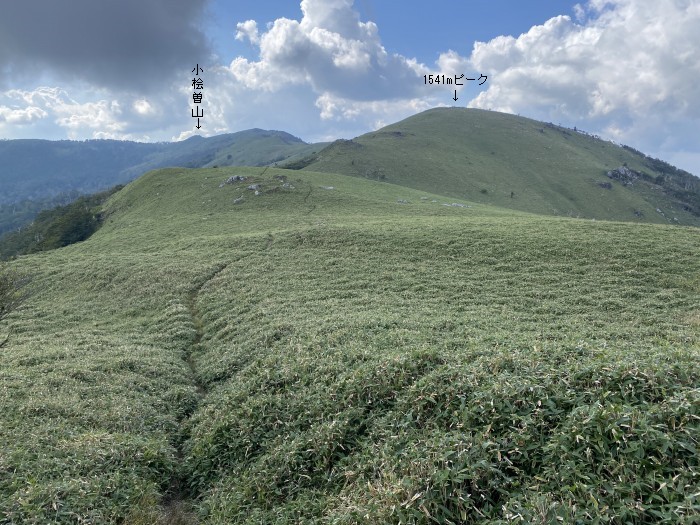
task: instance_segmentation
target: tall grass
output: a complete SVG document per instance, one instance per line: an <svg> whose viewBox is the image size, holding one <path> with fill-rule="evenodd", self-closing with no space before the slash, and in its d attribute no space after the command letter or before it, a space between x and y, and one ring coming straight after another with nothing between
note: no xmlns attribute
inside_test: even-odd
<svg viewBox="0 0 700 525"><path fill-rule="evenodd" d="M699 354L700 270L698 231L688 228L547 218L480 206L456 208L443 198L386 184L321 174L249 169L163 170L134 182L109 201L105 225L91 240L56 251L22 258L14 263L33 276L34 293L23 309L8 318L13 334L0 356L0 523L130 523L195 521L185 510L192 506L199 523L647 523L694 523L700 513L697 444L700 435ZM252 177L243 184L218 186L233 173ZM262 196L245 189L251 183L262 184ZM295 188L281 188L283 174Z"/></svg>

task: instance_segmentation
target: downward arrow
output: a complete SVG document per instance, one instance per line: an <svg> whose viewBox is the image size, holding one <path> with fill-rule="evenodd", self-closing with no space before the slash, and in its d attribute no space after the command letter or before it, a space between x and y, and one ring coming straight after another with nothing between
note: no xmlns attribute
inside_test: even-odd
<svg viewBox="0 0 700 525"><path fill-rule="evenodd" d="M453 100L456 101L458 100L457 93L456 89L455 92L455 94Z"/></svg>
<svg viewBox="0 0 700 525"><path fill-rule="evenodd" d="M198 120L196 128L199 129L201 128L200 121L199 117Z"/></svg>

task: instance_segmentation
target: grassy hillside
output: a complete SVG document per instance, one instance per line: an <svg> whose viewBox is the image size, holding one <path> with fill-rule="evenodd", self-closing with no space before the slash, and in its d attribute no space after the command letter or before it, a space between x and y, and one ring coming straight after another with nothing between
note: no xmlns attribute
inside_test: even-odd
<svg viewBox="0 0 700 525"><path fill-rule="evenodd" d="M231 135L231 143L218 150L213 158L201 167L246 166L261 166L272 165L279 162L302 158L321 150L328 143L308 144L300 139L284 132L255 129Z"/></svg>
<svg viewBox="0 0 700 525"><path fill-rule="evenodd" d="M325 144L314 146L283 132L254 129L206 138L196 136L180 142L162 143L142 143L127 141L105 140L78 141L12 140L0 141L0 188L0 233L12 231L29 223L40 211L59 204L68 204L70 194L74 199L81 194L98 192L132 180L153 169L164 167L200 167L240 165L262 166L316 152Z"/></svg>
<svg viewBox="0 0 700 525"><path fill-rule="evenodd" d="M314 171L332 172L395 183L423 190L529 212L552 215L652 223L672 223L700 225L700 179L628 148L623 148L580 132L508 114L474 109L441 108L430 110L350 141L338 141L320 152L292 165ZM609 178L607 172L626 166L635 172L628 176L624 174Z"/></svg>
<svg viewBox="0 0 700 525"><path fill-rule="evenodd" d="M325 143L319 145L307 144L300 139L282 131L271 131L259 129L252 129L244 131L205 138L196 136L181 142L164 144L165 150L150 155L141 163L126 171L130 180L152 169L163 167L187 167L264 166L314 152L321 149Z"/></svg>
<svg viewBox="0 0 700 525"><path fill-rule="evenodd" d="M12 329L0 359L0 523L194 523L213 524L518 523L692 523L700 514L700 463L696 449L700 433L700 236L694 228L543 217L435 196L416 190L352 177L262 168L155 171L128 185L107 203L105 226L86 242L18 259L12 264L33 277L33 297L0 328L0 339ZM223 183L232 176L250 177L242 182Z"/></svg>

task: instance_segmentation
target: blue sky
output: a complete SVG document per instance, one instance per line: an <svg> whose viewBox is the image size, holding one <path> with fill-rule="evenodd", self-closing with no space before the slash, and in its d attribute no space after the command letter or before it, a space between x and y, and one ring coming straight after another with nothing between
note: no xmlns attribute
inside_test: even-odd
<svg viewBox="0 0 700 525"><path fill-rule="evenodd" d="M0 30L0 138L181 140L196 134L209 135L257 128L285 130L308 141L350 138L436 106L467 106L507 112L579 128L658 157L700 175L700 98L698 88L700 70L700 0L444 0L439 2L372 0L153 0L25 0L4 4ZM431 73L489 77L481 87L473 81L458 89L459 100L455 103L453 86L424 86L423 75ZM190 71L197 62L205 67L201 129L195 129Z"/></svg>

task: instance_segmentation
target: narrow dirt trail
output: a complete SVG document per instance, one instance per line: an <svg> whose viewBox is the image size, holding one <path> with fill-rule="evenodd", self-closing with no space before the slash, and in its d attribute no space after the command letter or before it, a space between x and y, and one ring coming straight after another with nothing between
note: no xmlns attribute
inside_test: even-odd
<svg viewBox="0 0 700 525"><path fill-rule="evenodd" d="M183 448L184 436L179 436L176 452L177 465L174 471L167 494L162 503L163 511L157 525L195 525L199 522L192 508L192 503L187 493L186 486L186 481L183 471L185 456ZM190 371L192 385L194 386L198 395L198 405L206 398L208 391L206 385L200 381L197 370L195 358L196 351L199 347L204 336L204 321L197 304L201 290L209 283L227 269L231 262L220 265L202 281L199 285L189 292L186 303L195 333L194 341L187 349L183 358ZM186 424L187 417L180 422L181 428Z"/></svg>
<svg viewBox="0 0 700 525"><path fill-rule="evenodd" d="M231 263L226 263L221 265L212 273L199 285L188 294L187 305L195 332L195 337L193 341L185 355L184 359L187 364L192 376L192 381L200 397L200 402L207 394L207 387L199 380L195 360L195 352L200 346L204 333L204 321L201 313L197 305L199 295L202 289L226 270Z"/></svg>
<svg viewBox="0 0 700 525"><path fill-rule="evenodd" d="M187 294L185 303L190 315L192 326L195 332L194 338L182 357L190 372L192 384L196 390L198 397L197 405L189 416L184 417L179 423L181 432L176 441L176 464L167 494L161 503L162 511L161 516L156 525L197 525L199 521L193 510L193 501L187 490L187 480L184 471L185 456L184 445L186 439L184 428L191 416L208 395L207 385L200 380L197 368L196 357L205 335L205 320L198 304L202 290L231 266L238 263L253 254L249 253L227 262L218 264L210 273ZM268 234L262 247L263 251L267 251L274 241L274 236Z"/></svg>

